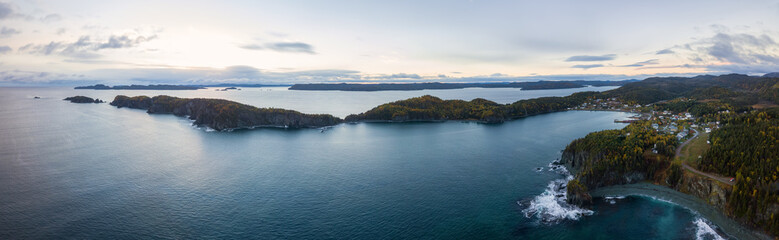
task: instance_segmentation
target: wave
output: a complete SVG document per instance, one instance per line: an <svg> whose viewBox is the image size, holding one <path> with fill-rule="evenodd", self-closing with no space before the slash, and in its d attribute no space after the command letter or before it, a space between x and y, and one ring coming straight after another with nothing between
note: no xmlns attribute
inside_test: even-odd
<svg viewBox="0 0 779 240"><path fill-rule="evenodd" d="M695 224L696 230L696 239L699 240L709 239L716 240L723 240L725 239L716 232L707 221L702 218L697 218L693 223Z"/></svg>
<svg viewBox="0 0 779 240"><path fill-rule="evenodd" d="M676 203L670 200L662 198L655 196L641 194L637 194L637 196L641 196L650 198L656 201L667 203L672 205L683 206L681 205Z"/></svg>
<svg viewBox="0 0 779 240"><path fill-rule="evenodd" d="M609 200L614 199L623 199L627 197L625 196L607 196L603 198Z"/></svg>
<svg viewBox="0 0 779 240"><path fill-rule="evenodd" d="M548 164L548 171L556 172L562 175L570 175L570 173L565 166L561 165L559 162L559 160L556 160Z"/></svg>
<svg viewBox="0 0 779 240"><path fill-rule="evenodd" d="M616 204L616 200L620 200L626 198L626 196L606 196L602 199L610 204Z"/></svg>
<svg viewBox="0 0 779 240"><path fill-rule="evenodd" d="M521 205L527 205L527 207L522 211L527 218L537 217L541 222L548 223L555 223L564 220L577 220L583 216L588 216L594 214L594 212L590 210L580 208L577 206L566 203L567 182L573 179L573 175L569 175L565 178L555 180L549 183L543 193L535 197L527 204L518 203Z"/></svg>

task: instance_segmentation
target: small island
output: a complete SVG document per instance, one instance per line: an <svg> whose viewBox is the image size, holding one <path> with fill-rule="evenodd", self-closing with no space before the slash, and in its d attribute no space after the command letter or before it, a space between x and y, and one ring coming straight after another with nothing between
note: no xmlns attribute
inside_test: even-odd
<svg viewBox="0 0 779 240"><path fill-rule="evenodd" d="M232 87L225 87L227 88L219 89L214 90L217 91L221 91L236 90L241 90L240 88Z"/></svg>
<svg viewBox="0 0 779 240"><path fill-rule="evenodd" d="M162 85L164 84L156 85L118 85L113 87L102 84L95 84L97 85L85 86L78 86L73 89L82 89L105 90L193 90L204 89L204 87L197 86L177 85Z"/></svg>
<svg viewBox="0 0 779 240"><path fill-rule="evenodd" d="M102 103L105 102L99 99L93 99L89 97L83 96L74 96L72 97L68 97L62 100L64 100L69 101L73 103Z"/></svg>
<svg viewBox="0 0 779 240"><path fill-rule="evenodd" d="M388 83L366 84L351 83L329 84L322 83L316 84L296 84L290 87L289 90L314 90L337 91L403 91L422 90L445 89L482 88L519 88L526 90L559 89L580 88L590 86L621 86L625 84L638 81L636 80L612 81L586 81L580 80L578 81L547 81L525 82L478 83L444 83L438 82L416 83Z"/></svg>
<svg viewBox="0 0 779 240"><path fill-rule="evenodd" d="M119 108L123 107L146 110L150 114L172 114L178 116L185 116L194 121L194 125L208 127L217 131L230 131L238 129L247 129L261 127L300 128L316 128L330 126L341 123L342 119L326 114L304 114L296 111L273 108L259 108L223 99L187 98L180 98L162 95L153 97L141 96L130 97L119 94L110 104Z"/></svg>

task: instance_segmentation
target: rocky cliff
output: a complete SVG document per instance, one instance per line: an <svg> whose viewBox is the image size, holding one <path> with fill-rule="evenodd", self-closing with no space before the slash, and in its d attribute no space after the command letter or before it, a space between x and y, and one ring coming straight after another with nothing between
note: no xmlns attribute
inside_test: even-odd
<svg viewBox="0 0 779 240"><path fill-rule="evenodd" d="M681 192L695 196L704 200L708 203L722 210L724 210L726 206L726 202L732 190L731 186L719 182L715 180L686 171L685 170L683 176L679 182L674 188L675 189Z"/></svg>
<svg viewBox="0 0 779 240"><path fill-rule="evenodd" d="M584 151L578 151L568 148L563 152L560 162L562 164L585 186L592 189L594 188L622 184L627 184L636 183L647 179L647 173L639 171L619 171L615 169L610 171L603 171L603 173L596 176L583 174L578 174L584 171L591 172L593 168L600 169L595 165L611 165L608 163L607 157L602 154L594 154Z"/></svg>
<svg viewBox="0 0 779 240"><path fill-rule="evenodd" d="M118 107L125 107L139 109L146 109L149 114L172 114L178 116L188 116L197 126L206 126L219 131L260 127L270 127L303 128L330 126L343 122L340 118L325 114L304 114L296 111L271 108L259 108L231 101L219 99L207 99L197 98L193 99L172 97L163 95L150 98L145 96L130 97L119 95L109 104Z"/></svg>

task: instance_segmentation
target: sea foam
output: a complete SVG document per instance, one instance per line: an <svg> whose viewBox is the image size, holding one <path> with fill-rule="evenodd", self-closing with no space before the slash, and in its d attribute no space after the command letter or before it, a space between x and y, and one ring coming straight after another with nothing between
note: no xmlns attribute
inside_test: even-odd
<svg viewBox="0 0 779 240"><path fill-rule="evenodd" d="M565 178L555 180L549 183L543 193L533 198L527 205L523 212L526 217L530 218L534 216L538 218L541 222L548 223L555 223L564 220L578 220L580 217L592 215L594 212L590 210L580 208L574 205L569 204L566 202L567 182L573 179L573 175L569 175Z"/></svg>
<svg viewBox="0 0 779 240"><path fill-rule="evenodd" d="M697 218L693 223L695 224L696 228L696 239L699 240L709 239L718 240L722 240L726 239L724 238L717 233L705 220L701 218Z"/></svg>

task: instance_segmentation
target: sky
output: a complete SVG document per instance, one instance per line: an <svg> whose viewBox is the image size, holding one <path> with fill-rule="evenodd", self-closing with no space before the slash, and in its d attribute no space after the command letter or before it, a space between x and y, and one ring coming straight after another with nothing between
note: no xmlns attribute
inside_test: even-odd
<svg viewBox="0 0 779 240"><path fill-rule="evenodd" d="M641 79L654 76L690 76L704 74L738 73L756 75L779 71L779 1L481 1L477 0L423 1L229 1L143 1L84 1L0 0L0 85L72 85L98 83L113 84L196 84L232 83L278 84L318 82L440 82L562 80L608 80Z"/></svg>

